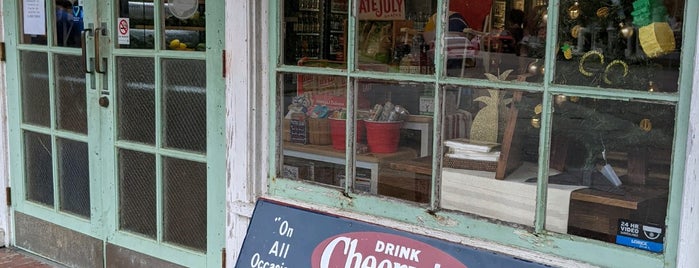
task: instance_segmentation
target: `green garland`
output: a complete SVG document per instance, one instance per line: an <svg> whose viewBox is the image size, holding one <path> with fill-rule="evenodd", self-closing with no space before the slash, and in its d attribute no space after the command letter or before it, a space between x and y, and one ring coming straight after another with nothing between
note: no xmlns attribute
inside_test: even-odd
<svg viewBox="0 0 699 268"><path fill-rule="evenodd" d="M650 24L654 22L662 22L666 21L668 15L667 8L663 4L662 0L636 0L633 4L634 11L630 14L633 16L633 24L639 27L642 27Z"/></svg>

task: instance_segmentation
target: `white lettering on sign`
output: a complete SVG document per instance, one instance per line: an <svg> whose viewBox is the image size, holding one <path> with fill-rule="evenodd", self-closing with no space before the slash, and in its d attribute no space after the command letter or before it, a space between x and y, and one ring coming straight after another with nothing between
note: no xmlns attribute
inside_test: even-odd
<svg viewBox="0 0 699 268"><path fill-rule="evenodd" d="M387 243L379 240L376 244L375 252L381 252L387 255L397 257L416 262L419 262L419 255L421 251L399 245L395 245L391 243Z"/></svg>
<svg viewBox="0 0 699 268"><path fill-rule="evenodd" d="M359 16L358 16L360 20L405 20L405 0L361 0L359 4Z"/></svg>
<svg viewBox="0 0 699 268"><path fill-rule="evenodd" d="M280 263L276 263L268 261L262 259L259 253L257 253L252 256L250 264L252 268L287 268L284 262Z"/></svg>
<svg viewBox="0 0 699 268"><path fill-rule="evenodd" d="M372 255L365 256L357 250L359 239L352 239L348 237L337 237L330 242L323 250L320 260L320 268L330 268L331 260L336 247L340 247L342 254L346 257L344 268L416 268L410 265L388 259L380 259L379 257ZM410 261L419 262L419 255L421 251L398 245L378 241L375 248L375 252L379 252L388 255L405 259ZM440 268L441 264L436 264L432 267Z"/></svg>

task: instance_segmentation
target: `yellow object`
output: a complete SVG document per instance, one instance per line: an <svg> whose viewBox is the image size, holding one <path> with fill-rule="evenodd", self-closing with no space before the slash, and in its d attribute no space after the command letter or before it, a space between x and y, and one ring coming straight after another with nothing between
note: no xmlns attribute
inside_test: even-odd
<svg viewBox="0 0 699 268"><path fill-rule="evenodd" d="M604 56L603 54L596 50L590 50L583 55L579 62L579 72L584 75L589 77L594 75L592 73L585 69L584 65L586 60L592 55L596 55L599 59L600 64L604 64Z"/></svg>
<svg viewBox="0 0 699 268"><path fill-rule="evenodd" d="M187 47L188 46L184 43L180 43L179 45L179 49L182 50L186 49Z"/></svg>
<svg viewBox="0 0 699 268"><path fill-rule="evenodd" d="M614 60L608 65L607 66L604 73L604 82L611 85L613 83L608 77L608 72L609 74L611 68L615 65L621 65L623 68L622 76L625 77L628 75L628 65L624 61L618 60Z"/></svg>
<svg viewBox="0 0 699 268"><path fill-rule="evenodd" d="M179 49L181 44L180 41L181 40L176 39L172 39L174 40L170 41L169 48L174 49Z"/></svg>
<svg viewBox="0 0 699 268"><path fill-rule="evenodd" d="M652 58L667 54L675 50L675 39L672 30L667 22L655 22L639 28L639 39L643 50L648 57Z"/></svg>
<svg viewBox="0 0 699 268"><path fill-rule="evenodd" d="M435 13L429 18L423 30L425 32L430 32L435 31L436 27L436 20L437 14ZM449 11L448 13L448 17L458 12ZM447 25L449 24L448 19L446 23Z"/></svg>
<svg viewBox="0 0 699 268"><path fill-rule="evenodd" d="M571 29L571 33L572 37L577 38L578 38L580 31L582 27L583 26L577 25L576 25Z"/></svg>
<svg viewBox="0 0 699 268"><path fill-rule="evenodd" d="M647 119L642 119L639 124L639 127L646 132L648 132L652 130L652 124L650 120L650 119L645 118Z"/></svg>

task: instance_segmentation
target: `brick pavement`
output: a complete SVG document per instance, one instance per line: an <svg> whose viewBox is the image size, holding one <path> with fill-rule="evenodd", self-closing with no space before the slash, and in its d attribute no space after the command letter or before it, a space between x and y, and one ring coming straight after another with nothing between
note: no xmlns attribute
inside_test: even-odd
<svg viewBox="0 0 699 268"><path fill-rule="evenodd" d="M45 260L41 259L41 258L19 250L11 248L4 247L0 249L0 267L3 268L53 268L62 267Z"/></svg>

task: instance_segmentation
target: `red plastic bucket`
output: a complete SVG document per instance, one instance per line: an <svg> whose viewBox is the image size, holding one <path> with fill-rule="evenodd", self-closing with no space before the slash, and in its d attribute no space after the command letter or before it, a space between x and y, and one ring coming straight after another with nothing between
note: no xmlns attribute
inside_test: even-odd
<svg viewBox="0 0 699 268"><path fill-rule="evenodd" d="M368 147L370 152L375 153L392 153L397 151L400 138L400 129L403 122L383 122L365 121Z"/></svg>
<svg viewBox="0 0 699 268"><path fill-rule="evenodd" d="M331 141L333 149L338 150L345 150L346 148L345 139L346 141L346 123L344 119L335 119L329 118L330 125ZM366 131L365 124L363 120L358 120L356 125L357 129L356 138L357 142L363 142L366 138Z"/></svg>

